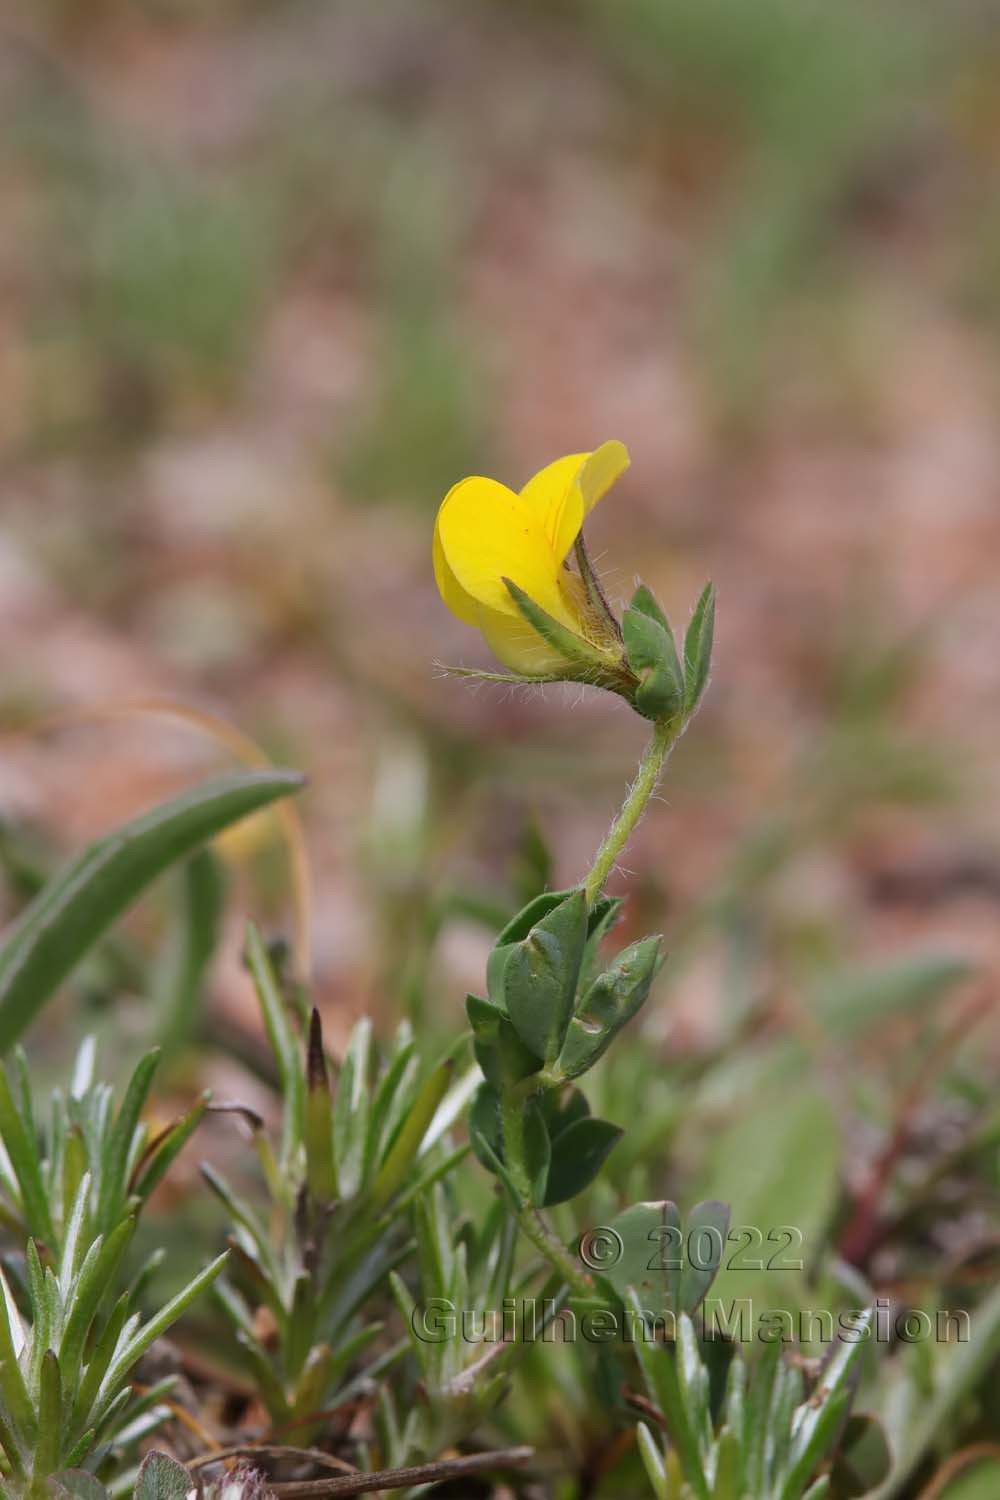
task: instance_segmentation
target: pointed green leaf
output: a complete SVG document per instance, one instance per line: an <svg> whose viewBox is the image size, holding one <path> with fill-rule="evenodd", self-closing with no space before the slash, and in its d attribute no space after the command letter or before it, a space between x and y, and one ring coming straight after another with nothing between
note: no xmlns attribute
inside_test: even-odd
<svg viewBox="0 0 1000 1500"><path fill-rule="evenodd" d="M685 708L687 713L693 712L702 697L710 672L714 633L715 603L715 592L713 584L709 583L705 587L694 610L685 635L684 650Z"/></svg>
<svg viewBox="0 0 1000 1500"><path fill-rule="evenodd" d="M640 1422L637 1427L637 1443L644 1467L656 1500L670 1500L665 1467L662 1453L651 1431L644 1423Z"/></svg>
<svg viewBox="0 0 1000 1500"><path fill-rule="evenodd" d="M503 581L520 613L529 625L555 650L564 657L569 672L601 676L608 670L609 663L606 657L588 641L554 619L509 578L504 577Z"/></svg>
<svg viewBox="0 0 1000 1500"><path fill-rule="evenodd" d="M303 1138L305 1110L305 1085L298 1044L285 998L281 991L267 947L258 929L251 923L246 931L245 960L253 980L265 1027L278 1072L283 1104L282 1161L285 1166Z"/></svg>
<svg viewBox="0 0 1000 1500"><path fill-rule="evenodd" d="M655 597L646 585L640 584L635 591L631 600L629 607L641 613L658 624L668 634L672 633L667 617Z"/></svg>
<svg viewBox="0 0 1000 1500"><path fill-rule="evenodd" d="M550 1163L551 1148L548 1133L538 1105L535 1100L528 1100L524 1107L523 1138L523 1165L528 1177L532 1202L539 1207L546 1201L546 1188Z"/></svg>
<svg viewBox="0 0 1000 1500"><path fill-rule="evenodd" d="M88 847L63 874L52 880L25 910L0 952L0 1053L8 1049L83 956L159 874L241 818L301 788L302 777L284 769L231 773L195 788L128 823Z"/></svg>
<svg viewBox="0 0 1000 1500"><path fill-rule="evenodd" d="M22 1211L28 1231L52 1245L56 1241L48 1199L42 1178L37 1139L29 1132L16 1107L5 1068L0 1064L0 1135L14 1171L20 1192Z"/></svg>
<svg viewBox="0 0 1000 1500"><path fill-rule="evenodd" d="M135 1173L131 1190L144 1200L148 1198L154 1189L163 1179L170 1166L199 1126L213 1097L207 1089L191 1108L155 1138Z"/></svg>
<svg viewBox="0 0 1000 1500"><path fill-rule="evenodd" d="M56 1470L59 1463L63 1436L62 1403L62 1382L59 1361L54 1351L50 1348L45 1350L41 1360L38 1390L38 1430L34 1458L34 1474L41 1480Z"/></svg>
<svg viewBox="0 0 1000 1500"><path fill-rule="evenodd" d="M579 1077L599 1060L617 1033L638 1011L646 1001L653 980L661 964L660 937L649 937L635 943L620 953L606 971L591 984L571 1021L556 1065L568 1078Z"/></svg>
<svg viewBox="0 0 1000 1500"><path fill-rule="evenodd" d="M367 1150L371 1096L369 1087L372 1064L372 1024L369 1017L361 1017L353 1027L337 1083L334 1111L334 1132L335 1158L340 1192L344 1198L352 1198L360 1189Z"/></svg>
<svg viewBox="0 0 1000 1500"><path fill-rule="evenodd" d="M676 1451L686 1480L697 1500L710 1500L710 1492L699 1452L697 1436L692 1428L681 1390L678 1371L676 1346L647 1340L641 1336L636 1339L635 1348L650 1397L658 1407L663 1417L670 1444ZM626 1304L637 1323L648 1310L633 1288L626 1296Z"/></svg>
<svg viewBox="0 0 1000 1500"><path fill-rule="evenodd" d="M719 1434L716 1446L716 1467L714 1479L713 1500L740 1500L743 1494L742 1481L742 1460L740 1444L734 1433L725 1426Z"/></svg>
<svg viewBox="0 0 1000 1500"><path fill-rule="evenodd" d="M454 1070L453 1059L448 1058L432 1071L419 1090L377 1173L371 1192L371 1205L376 1212L380 1211L398 1191L403 1184L418 1153L426 1133L450 1085Z"/></svg>
<svg viewBox="0 0 1000 1500"><path fill-rule="evenodd" d="M548 1062L554 1061L562 1045L573 1011L577 985L587 934L587 904L583 890L576 890L558 906L534 925L524 940L515 945L508 958L503 973L503 990L507 1012L522 1041L534 1053Z"/></svg>
<svg viewBox="0 0 1000 1500"><path fill-rule="evenodd" d="M108 1233L116 1224L125 1204L128 1191L127 1175L134 1136L160 1059L160 1048L154 1048L140 1060L128 1084L124 1098L102 1154L96 1221L100 1233Z"/></svg>
<svg viewBox="0 0 1000 1500"><path fill-rule="evenodd" d="M333 1144L333 1103L323 1040L321 1017L315 1006L311 1013L307 1053L307 1079L304 1128L307 1184L312 1201L319 1206L330 1204L338 1196Z"/></svg>

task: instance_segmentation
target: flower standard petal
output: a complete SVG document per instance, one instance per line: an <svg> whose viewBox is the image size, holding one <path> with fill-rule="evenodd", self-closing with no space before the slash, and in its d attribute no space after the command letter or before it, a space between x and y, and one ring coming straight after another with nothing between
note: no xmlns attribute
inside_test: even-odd
<svg viewBox="0 0 1000 1500"><path fill-rule="evenodd" d="M533 476L521 490L520 497L529 507L538 519L549 541L556 559L561 563L569 552L583 523L584 513L583 499L577 483L580 472L591 455L581 452L561 458L548 465Z"/></svg>
<svg viewBox="0 0 1000 1500"><path fill-rule="evenodd" d="M628 451L624 444L616 440L611 440L602 444L586 457L579 473L579 483L583 499L585 515L589 513L604 496L610 488L631 465Z"/></svg>
<svg viewBox="0 0 1000 1500"><path fill-rule="evenodd" d="M563 561L574 544L586 517L629 466L630 460L626 446L615 439L602 444L592 452L567 455L548 465L531 478L520 492L521 498L529 505L540 521L559 561Z"/></svg>

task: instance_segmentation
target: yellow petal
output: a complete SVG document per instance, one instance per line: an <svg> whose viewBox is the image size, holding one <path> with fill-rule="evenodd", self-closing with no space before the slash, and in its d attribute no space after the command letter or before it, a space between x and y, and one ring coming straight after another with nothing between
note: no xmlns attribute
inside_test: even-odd
<svg viewBox="0 0 1000 1500"><path fill-rule="evenodd" d="M478 624L491 650L501 663L513 671L528 676L552 676L563 672L566 667L566 660L557 652L519 615L514 616L494 610L482 608Z"/></svg>
<svg viewBox="0 0 1000 1500"><path fill-rule="evenodd" d="M575 541L583 522L584 512L583 500L577 482L581 470L591 455L583 453L569 455L553 462L534 475L521 490L520 497L530 508L543 528L558 562L562 563Z"/></svg>
<svg viewBox="0 0 1000 1500"><path fill-rule="evenodd" d="M611 440L604 443L586 457L579 476L579 483L584 503L585 515L589 513L630 465L629 453L624 444L616 440Z"/></svg>
<svg viewBox="0 0 1000 1500"><path fill-rule="evenodd" d="M538 518L559 561L563 561L574 544L585 518L613 484L629 466L629 453L621 442L612 439L590 453L571 454L555 461L538 472L522 489L521 496Z"/></svg>
<svg viewBox="0 0 1000 1500"><path fill-rule="evenodd" d="M518 495L496 481L472 476L453 487L439 509L436 531L436 574L443 599L460 618L468 620L472 601L488 609L521 619L502 579L509 577L547 612L572 628L574 622L565 605L559 586L560 565L536 516Z"/></svg>
<svg viewBox="0 0 1000 1500"><path fill-rule="evenodd" d="M435 578L442 598L450 610L464 623L477 626L479 621L479 607L474 599L463 589L449 566L440 536L440 510L439 512L433 539L433 563Z"/></svg>

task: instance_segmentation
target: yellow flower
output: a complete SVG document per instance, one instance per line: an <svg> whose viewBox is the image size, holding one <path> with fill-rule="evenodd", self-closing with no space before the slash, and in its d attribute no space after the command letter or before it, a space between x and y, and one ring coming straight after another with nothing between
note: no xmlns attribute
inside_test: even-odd
<svg viewBox="0 0 1000 1500"><path fill-rule="evenodd" d="M567 455L544 468L517 493L489 477L470 477L459 482L448 492L438 512L433 547L435 577L443 600L459 619L480 629L497 658L518 674L535 677L565 675L568 660L527 622L505 580L509 580L552 619L599 650L620 655L621 647L606 614L595 606L583 579L565 565L588 514L629 465L629 455L623 443L609 440L592 453Z"/></svg>

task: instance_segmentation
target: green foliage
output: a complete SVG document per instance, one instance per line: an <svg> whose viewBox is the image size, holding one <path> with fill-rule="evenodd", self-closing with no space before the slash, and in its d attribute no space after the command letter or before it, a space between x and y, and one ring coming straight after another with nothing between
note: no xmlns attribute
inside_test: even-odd
<svg viewBox="0 0 1000 1500"><path fill-rule="evenodd" d="M148 1097L159 1058L157 1049L147 1054L136 1067L118 1109L114 1109L112 1087L93 1081L94 1045L90 1039L80 1048L69 1092L56 1088L52 1092L47 1136L43 1136L36 1121L26 1058L19 1048L15 1056L15 1077L0 1064L0 1131L6 1156L0 1167L0 1214L6 1227L21 1240L31 1237L44 1244L56 1258L68 1253L73 1243L85 1245L110 1237L133 1220L203 1119L211 1097L206 1091L192 1107L151 1136L149 1126L140 1117Z"/></svg>
<svg viewBox="0 0 1000 1500"><path fill-rule="evenodd" d="M303 779L293 772L275 770L232 773L186 792L92 844L67 870L44 888L26 910L0 950L0 1052L8 1050L71 970L114 922L164 870L243 817L300 788Z"/></svg>
<svg viewBox="0 0 1000 1500"><path fill-rule="evenodd" d="M432 1127L453 1082L454 1064L450 1057L431 1069L422 1066L409 1027L401 1026L385 1058L377 1059L368 1020L356 1024L333 1091L318 1010L311 1011L306 1044L296 1035L292 1013L260 936L251 928L246 953L281 1082L284 1121L277 1155L262 1129L255 1140L270 1199L265 1214L239 1196L212 1165L203 1164L204 1178L231 1214L232 1274L215 1288L235 1340L234 1356L252 1381L275 1424L293 1423L303 1440L315 1424L314 1414L374 1376L357 1363L381 1333L383 1323L366 1312L391 1270L411 1252L405 1215L424 1189L450 1171L465 1153ZM261 1334L256 1308L265 1308L275 1330L273 1338Z"/></svg>
<svg viewBox="0 0 1000 1500"><path fill-rule="evenodd" d="M656 1500L804 1500L833 1494L824 1467L840 1438L853 1393L853 1373L862 1345L864 1323L857 1323L857 1337L833 1347L830 1357L809 1390L799 1368L783 1360L779 1342L772 1342L753 1371L749 1373L741 1351L733 1355L717 1415L712 1410L710 1376L689 1317L681 1312L676 1343L667 1347L638 1342L639 1359L648 1393L661 1419L670 1446L662 1449L646 1427L639 1447ZM635 1297L630 1300L635 1317L641 1317L642 1305Z"/></svg>
<svg viewBox="0 0 1000 1500"><path fill-rule="evenodd" d="M685 698L684 675L670 628L665 618L646 589L642 587L622 617L622 627L628 664L638 680L634 698L635 706L647 719L660 720L673 718L683 707Z"/></svg>
<svg viewBox="0 0 1000 1500"><path fill-rule="evenodd" d="M0 1123L6 1158L0 1178L4 1224L20 1251L12 1262L13 1284L0 1274L0 1453L9 1485L30 1497L45 1496L48 1475L85 1463L91 1472L109 1461L115 1463L170 1414L162 1403L175 1382L169 1377L138 1396L132 1393L131 1374L136 1363L220 1272L227 1256L219 1257L143 1323L133 1307L145 1274L126 1282L121 1272L143 1205L203 1116L208 1097L150 1140L148 1128L140 1119L158 1058L154 1051L140 1062L115 1113L110 1087L92 1081L93 1046L82 1048L69 1094L55 1091L47 1142L36 1126L23 1056L19 1053L15 1087L0 1069ZM63 1477L62 1488L87 1500L88 1480Z"/></svg>

